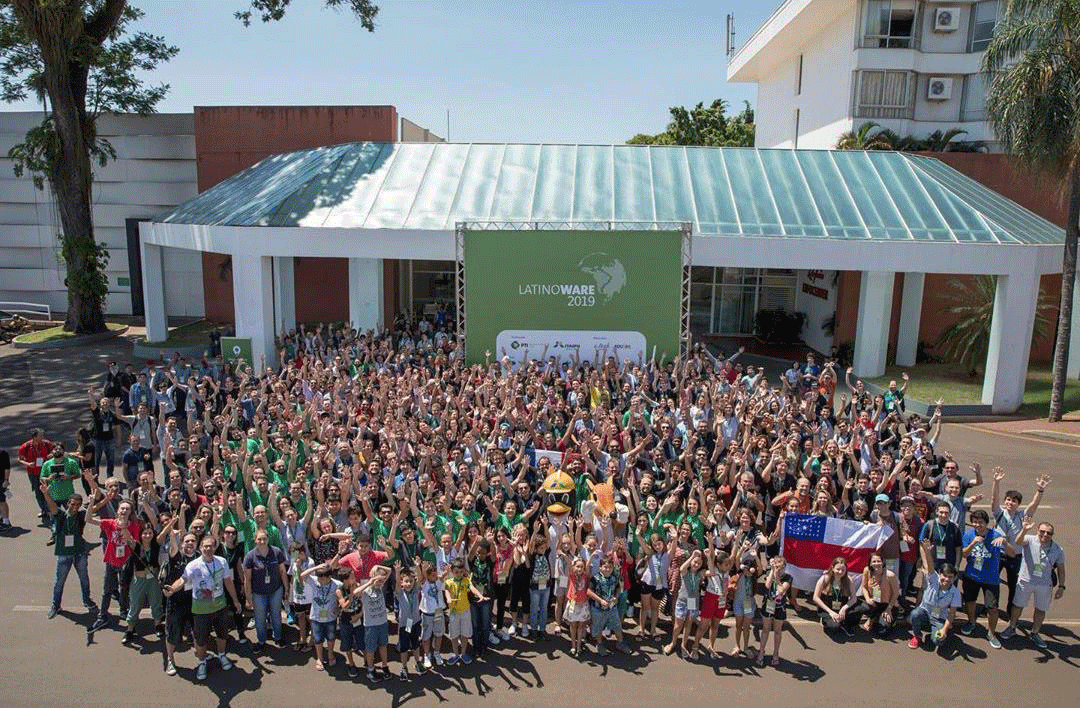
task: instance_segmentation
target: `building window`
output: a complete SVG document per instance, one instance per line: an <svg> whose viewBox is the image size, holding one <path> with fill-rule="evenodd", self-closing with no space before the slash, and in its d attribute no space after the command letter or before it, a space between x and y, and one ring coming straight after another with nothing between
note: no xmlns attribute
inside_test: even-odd
<svg viewBox="0 0 1080 708"><path fill-rule="evenodd" d="M803 56L801 53L798 57L797 66L796 94L797 95L801 95L801 89L803 74Z"/></svg>
<svg viewBox="0 0 1080 708"><path fill-rule="evenodd" d="M972 15L972 24L970 48L970 52L978 52L983 50L988 46L996 24L999 7L999 0L988 0L974 4Z"/></svg>
<svg viewBox="0 0 1080 708"><path fill-rule="evenodd" d="M965 76L960 121L982 121L986 119L985 109L986 95L989 83L989 76L985 74L974 74Z"/></svg>
<svg viewBox="0 0 1080 708"><path fill-rule="evenodd" d="M913 99L914 73L905 71L860 71L856 89L856 117L865 118L910 118L913 112Z"/></svg>
<svg viewBox="0 0 1080 708"><path fill-rule="evenodd" d="M916 10L915 0L866 0L865 9L865 19L862 46L884 48L915 48L914 41Z"/></svg>
<svg viewBox="0 0 1080 708"><path fill-rule="evenodd" d="M692 268L690 313L691 329L695 334L753 334L756 314L761 309L794 309L796 280L795 272L788 269L719 268L696 266Z"/></svg>

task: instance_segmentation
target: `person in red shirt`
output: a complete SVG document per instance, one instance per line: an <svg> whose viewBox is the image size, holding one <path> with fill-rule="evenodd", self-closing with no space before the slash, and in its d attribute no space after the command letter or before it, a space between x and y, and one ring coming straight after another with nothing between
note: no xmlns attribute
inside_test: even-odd
<svg viewBox="0 0 1080 708"><path fill-rule="evenodd" d="M115 595L118 600L121 616L126 618L128 611L130 577L125 580L123 570L137 543L142 524L133 518L133 508L130 501L124 500L118 505L115 519L88 518L86 522L100 526L105 539L104 554L105 569L103 593L97 617L87 632L93 632L108 625L108 610ZM93 493L97 491L97 486L92 480Z"/></svg>
<svg viewBox="0 0 1080 708"><path fill-rule="evenodd" d="M375 566L385 564L388 558L388 553L381 551L375 551L371 549L371 538L367 535L358 535L357 540L356 550L341 558L339 565L352 571L358 584L365 582L370 578L372 570Z"/></svg>
<svg viewBox="0 0 1080 708"><path fill-rule="evenodd" d="M39 507L39 515L42 526L49 526L50 514L44 496L40 489L40 478L41 468L45 460L49 458L53 444L44 438L44 431L40 428L35 428L31 439L23 443L18 449L18 458L21 464L26 468L29 482Z"/></svg>

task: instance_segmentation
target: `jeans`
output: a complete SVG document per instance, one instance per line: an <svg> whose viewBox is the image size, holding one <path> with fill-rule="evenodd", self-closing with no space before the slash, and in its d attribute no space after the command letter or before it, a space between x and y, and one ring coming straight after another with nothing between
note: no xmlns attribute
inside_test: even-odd
<svg viewBox="0 0 1080 708"><path fill-rule="evenodd" d="M70 570L74 567L80 582L83 603L85 607L90 608L93 604L90 593L90 582L88 572L88 554L83 553L74 555L56 557L56 577L53 590L52 607L60 609L63 591Z"/></svg>
<svg viewBox="0 0 1080 708"><path fill-rule="evenodd" d="M282 623L281 616L283 592L283 588L279 587L270 594L252 593L251 601L254 611L257 641L263 644L267 639L267 616L269 616L272 637L276 643L282 640Z"/></svg>
<svg viewBox="0 0 1080 708"><path fill-rule="evenodd" d="M900 562L898 575L901 604L910 592L913 579L915 575L917 565L916 561L905 561L901 560Z"/></svg>
<svg viewBox="0 0 1080 708"><path fill-rule="evenodd" d="M95 471L99 471L102 457L106 459L107 466L106 467L107 476L112 476L115 465L115 452L113 439L103 440L98 440L94 439L95 454L94 458Z"/></svg>
<svg viewBox="0 0 1080 708"><path fill-rule="evenodd" d="M492 612L492 602L491 599L472 603L471 608L473 631L473 642L475 654L480 657L486 650L488 643L488 636L491 630Z"/></svg>
<svg viewBox="0 0 1080 708"><path fill-rule="evenodd" d="M547 624L547 617L550 589L546 585L542 588L530 588L529 625L533 631L544 631Z"/></svg>
<svg viewBox="0 0 1080 708"><path fill-rule="evenodd" d="M105 568L102 600L100 606L101 617L107 615L110 606L114 595L118 595L121 616L127 616L130 582L125 583L123 569L105 563Z"/></svg>
<svg viewBox="0 0 1080 708"><path fill-rule="evenodd" d="M163 617L163 596L160 583L156 577L152 575L148 577L133 577L130 586L128 609L126 620L129 627L136 621L145 601L149 605L154 622L158 623Z"/></svg>
<svg viewBox="0 0 1080 708"><path fill-rule="evenodd" d="M28 480L40 510L40 515L46 519L50 519L51 517L44 495L40 489L40 473L36 474L28 474Z"/></svg>
<svg viewBox="0 0 1080 708"><path fill-rule="evenodd" d="M937 631L944 626L944 622L931 617L928 611L920 606L913 611L909 617L912 633L917 637L923 633L933 631Z"/></svg>

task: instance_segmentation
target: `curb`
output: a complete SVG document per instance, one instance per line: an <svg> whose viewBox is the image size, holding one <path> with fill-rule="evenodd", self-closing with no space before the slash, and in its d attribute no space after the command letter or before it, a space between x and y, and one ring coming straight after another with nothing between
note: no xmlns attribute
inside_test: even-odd
<svg viewBox="0 0 1080 708"><path fill-rule="evenodd" d="M942 416L951 418L960 417L985 417L992 421L1006 420L1009 414L1003 414L999 416L994 415L990 405L978 404L942 404ZM925 417L932 415L933 405L912 398L904 397L905 409L909 412L913 412ZM863 379L865 387L874 395L883 394L887 389Z"/></svg>
<svg viewBox="0 0 1080 708"><path fill-rule="evenodd" d="M12 344L16 349L37 350L48 350L75 347L107 340L116 337L122 336L129 330L129 326L125 325L121 329L113 330L87 335L77 336L54 342L26 343L13 340Z"/></svg>

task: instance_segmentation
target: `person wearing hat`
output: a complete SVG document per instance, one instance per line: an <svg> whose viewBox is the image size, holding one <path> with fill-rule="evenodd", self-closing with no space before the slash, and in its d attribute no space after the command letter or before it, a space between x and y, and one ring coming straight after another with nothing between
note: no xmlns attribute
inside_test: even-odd
<svg viewBox="0 0 1080 708"><path fill-rule="evenodd" d="M884 561L887 569L899 578L901 547L901 520L899 515L891 509L891 499L887 494L879 493L874 497L874 507L870 516L871 522L891 531L879 550Z"/></svg>

